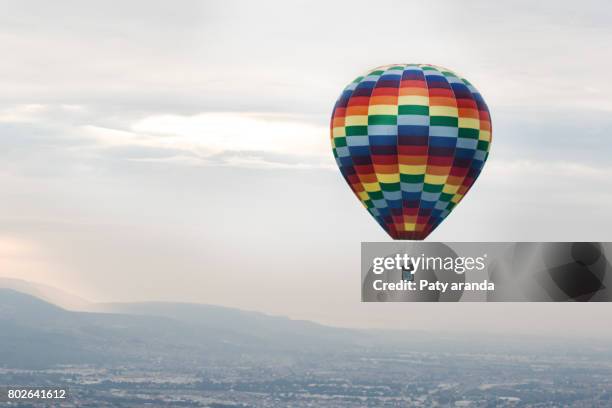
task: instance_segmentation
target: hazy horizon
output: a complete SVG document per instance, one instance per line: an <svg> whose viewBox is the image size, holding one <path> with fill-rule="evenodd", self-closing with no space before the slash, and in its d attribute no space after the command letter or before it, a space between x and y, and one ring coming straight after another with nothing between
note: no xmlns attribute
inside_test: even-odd
<svg viewBox="0 0 612 408"><path fill-rule="evenodd" d="M557 2L498 4L483 1L423 3L390 2L378 18L366 2L267 4L275 13L249 2L102 2L94 3L25 1L7 5L0 19L0 50L9 57L0 67L0 265L0 275L53 286L93 301L178 301L214 304L315 321L335 326L414 329L612 336L612 328L604 324L612 309L610 304L360 304L360 242L389 240L350 192L335 165L329 144L328 120L336 97L347 83L369 68L390 63L423 62L449 67L473 82L489 104L493 125L491 156L470 194L428 239L436 241L609 241L612 222L606 208L612 197L611 82L601 78L612 66L612 57L604 51L612 38L612 7L604 1L584 1L579 8Z"/></svg>

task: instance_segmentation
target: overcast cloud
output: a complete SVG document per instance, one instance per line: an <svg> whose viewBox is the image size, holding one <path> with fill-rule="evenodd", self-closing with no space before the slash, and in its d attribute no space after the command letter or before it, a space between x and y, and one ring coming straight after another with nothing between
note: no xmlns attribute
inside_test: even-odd
<svg viewBox="0 0 612 408"><path fill-rule="evenodd" d="M359 241L388 240L355 199L336 170L329 146L328 119L335 99L346 83L368 68L394 62L425 62L446 66L466 76L482 92L493 114L492 154L479 181L451 217L430 238L436 240L554 240L609 240L612 220L607 211L612 197L612 98L611 69L612 9L606 2L586 1L579 4L556 2L388 2L375 8L373 2L246 2L227 1L139 2L20 1L4 3L0 24L0 86L0 275L47 283L94 300L183 300L225 305L348 326L435 328L452 327L465 312L486 317L465 326L470 330L531 330L536 322L544 333L560 331L569 318L589 331L606 331L597 320L609 317L610 306L508 305L359 305ZM487 323L486 316L496 316L496 324Z"/></svg>

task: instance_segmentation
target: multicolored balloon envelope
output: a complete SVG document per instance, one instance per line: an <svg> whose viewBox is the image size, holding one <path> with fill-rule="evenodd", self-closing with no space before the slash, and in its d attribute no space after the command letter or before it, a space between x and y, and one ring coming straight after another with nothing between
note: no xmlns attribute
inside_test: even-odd
<svg viewBox="0 0 612 408"><path fill-rule="evenodd" d="M437 66L420 64L399 64L376 68L359 77L346 87L334 107L331 122L331 138L334 155L343 177L368 211L393 239L421 240L427 237L450 213L467 193L479 175L488 156L491 139L491 123L488 108L480 94L467 80L448 70Z"/></svg>

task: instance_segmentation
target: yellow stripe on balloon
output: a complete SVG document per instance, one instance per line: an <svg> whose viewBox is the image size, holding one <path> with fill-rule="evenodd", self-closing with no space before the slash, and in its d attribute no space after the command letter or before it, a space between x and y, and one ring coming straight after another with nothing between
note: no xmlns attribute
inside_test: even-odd
<svg viewBox="0 0 612 408"><path fill-rule="evenodd" d="M404 230L407 231L415 231L416 229L416 224L412 223L404 223Z"/></svg>
<svg viewBox="0 0 612 408"><path fill-rule="evenodd" d="M448 194L455 194L458 190L460 186L458 185L452 185L446 184L443 189L442 192Z"/></svg>
<svg viewBox="0 0 612 408"><path fill-rule="evenodd" d="M429 104L429 99L427 96L411 95L407 95L405 96L399 96L398 99L398 104L401 105L419 105L428 106Z"/></svg>
<svg viewBox="0 0 612 408"><path fill-rule="evenodd" d="M370 105L369 107L368 114L371 115L397 115L398 113L398 106L396 105Z"/></svg>
<svg viewBox="0 0 612 408"><path fill-rule="evenodd" d="M368 192L373 192L380 191L380 187L378 183L363 183L364 189Z"/></svg>
<svg viewBox="0 0 612 408"><path fill-rule="evenodd" d="M351 116L347 116L345 119L345 126L364 126L368 125L368 116L366 115L355 115Z"/></svg>
<svg viewBox="0 0 612 408"><path fill-rule="evenodd" d="M445 184L445 183L447 179L447 175L436 175L426 174L425 177L424 181L428 184L441 185Z"/></svg>
<svg viewBox="0 0 612 408"><path fill-rule="evenodd" d="M480 130L479 139L480 140L486 141L490 141L491 139L491 135L490 131L482 130Z"/></svg>
<svg viewBox="0 0 612 408"><path fill-rule="evenodd" d="M409 175L417 175L424 174L426 169L426 165L408 165L400 164L399 167L400 173L406 174Z"/></svg>
<svg viewBox="0 0 612 408"><path fill-rule="evenodd" d="M456 195L451 198L451 201L456 204L462 199L463 195L459 194Z"/></svg>
<svg viewBox="0 0 612 408"><path fill-rule="evenodd" d="M480 129L480 120L478 119L470 118L466 117L463 117L459 118L458 124L460 128L465 128Z"/></svg>
<svg viewBox="0 0 612 408"><path fill-rule="evenodd" d="M430 116L438 116L457 117L458 115L458 110L456 107L444 106L431 106L429 112L430 110Z"/></svg>
<svg viewBox="0 0 612 408"><path fill-rule="evenodd" d="M377 178L379 182L388 183L396 183L400 182L400 177L399 173L390 174L380 173L376 173Z"/></svg>

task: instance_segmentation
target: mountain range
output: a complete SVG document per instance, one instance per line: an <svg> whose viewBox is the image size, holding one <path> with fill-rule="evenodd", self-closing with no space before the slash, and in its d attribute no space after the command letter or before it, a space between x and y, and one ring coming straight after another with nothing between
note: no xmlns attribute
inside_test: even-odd
<svg viewBox="0 0 612 408"><path fill-rule="evenodd" d="M532 337L489 335L481 333L422 332L414 330L369 330L331 327L312 322L218 306L177 302L93 303L51 287L13 279L0 279L0 367L43 368L58 365L82 364L109 365L136 363L150 363L199 366L211 361L226 362L244 359L270 359L287 358L294 359L323 358L327 355L350 355L355 358L374 353L386 358L416 351L430 353L499 353L510 356L515 352L540 354L545 353L566 353L570 347L581 353L612 353L612 348L606 339L568 340ZM411 312L410 305L406 305L406 314Z"/></svg>
<svg viewBox="0 0 612 408"><path fill-rule="evenodd" d="M217 306L199 304L160 302L128 303L91 303L51 288L22 281L5 279L0 290L0 365L38 367L60 364L94 364L105 362L172 358L199 359L220 359L246 355L277 355L285 353L332 352L365 346L374 337L365 331L330 327L311 322ZM53 299L60 303L70 300L69 304L85 310L67 310L49 301Z"/></svg>

